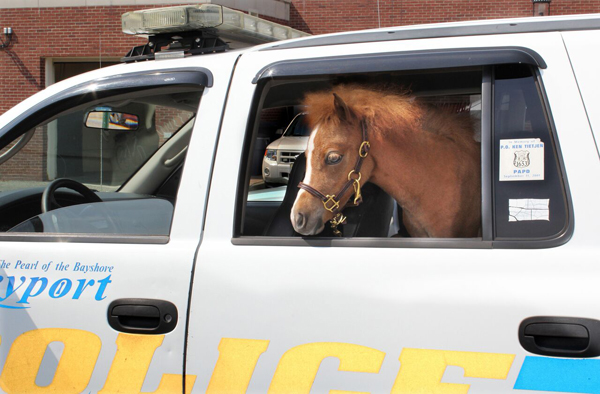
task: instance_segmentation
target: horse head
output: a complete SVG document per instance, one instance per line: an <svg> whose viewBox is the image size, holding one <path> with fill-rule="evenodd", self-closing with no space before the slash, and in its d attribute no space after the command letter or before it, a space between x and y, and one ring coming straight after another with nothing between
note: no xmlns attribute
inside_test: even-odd
<svg viewBox="0 0 600 394"><path fill-rule="evenodd" d="M369 144L365 141L366 121L337 94L333 92L333 97L328 94L324 97L317 94L312 99L308 99L308 112L309 123L312 129L306 152L306 174L292 209L290 217L295 231L304 235L314 235L320 233L324 228L325 223L333 218L343 209L353 194L360 198L360 187L368 180L373 165L367 158Z"/></svg>

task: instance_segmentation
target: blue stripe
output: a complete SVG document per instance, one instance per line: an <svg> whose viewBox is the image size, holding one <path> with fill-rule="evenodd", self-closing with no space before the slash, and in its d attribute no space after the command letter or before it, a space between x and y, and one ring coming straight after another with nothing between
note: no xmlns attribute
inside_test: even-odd
<svg viewBox="0 0 600 394"><path fill-rule="evenodd" d="M514 389L524 390L545 391L569 393L581 393L600 394L600 360L596 359L563 359L527 356L520 371L519 375L515 384Z"/></svg>
<svg viewBox="0 0 600 394"><path fill-rule="evenodd" d="M31 307L17 306L12 306L0 304L1 309L2 308L13 309L26 309Z"/></svg>

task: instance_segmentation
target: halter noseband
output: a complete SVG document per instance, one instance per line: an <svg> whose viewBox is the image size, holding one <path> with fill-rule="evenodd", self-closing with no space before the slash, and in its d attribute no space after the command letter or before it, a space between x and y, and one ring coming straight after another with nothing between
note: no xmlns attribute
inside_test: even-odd
<svg viewBox="0 0 600 394"><path fill-rule="evenodd" d="M305 183L301 182L297 186L321 200L325 209L332 213L337 214L331 221L334 231L338 224L343 223L345 219L340 212L344 207L340 207L340 202L342 197L350 187L352 185L354 189L354 205L358 205L362 202L361 187L360 183L361 177L361 168L364 160L367 156L370 149L370 143L368 140L367 129L364 119L361 123L363 140L358 150L358 157L355 166L348 174L348 180L343 186L338 193L329 195L325 194Z"/></svg>

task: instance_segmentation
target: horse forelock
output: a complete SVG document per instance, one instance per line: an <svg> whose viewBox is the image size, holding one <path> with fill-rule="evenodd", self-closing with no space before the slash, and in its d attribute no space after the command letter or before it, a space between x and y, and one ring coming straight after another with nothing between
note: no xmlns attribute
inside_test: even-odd
<svg viewBox="0 0 600 394"><path fill-rule="evenodd" d="M309 125L313 128L320 124L329 124L335 127L341 122L336 113L333 93L335 93L342 99L358 118L367 120L373 132L385 133L397 129L412 128L419 123L423 112L420 106L405 90L391 89L383 87L361 85L357 84L337 85L330 90L310 93L305 96L304 104L306 105L308 114L307 116Z"/></svg>

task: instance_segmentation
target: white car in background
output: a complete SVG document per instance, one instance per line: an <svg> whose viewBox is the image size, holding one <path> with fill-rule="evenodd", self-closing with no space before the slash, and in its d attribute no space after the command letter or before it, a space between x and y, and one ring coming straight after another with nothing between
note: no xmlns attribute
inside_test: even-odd
<svg viewBox="0 0 600 394"><path fill-rule="evenodd" d="M262 174L264 182L268 184L287 184L290 172L297 156L306 150L310 131L305 122L305 117L306 113L299 113L293 119L283 133L281 137L268 145L266 149L262 164Z"/></svg>

